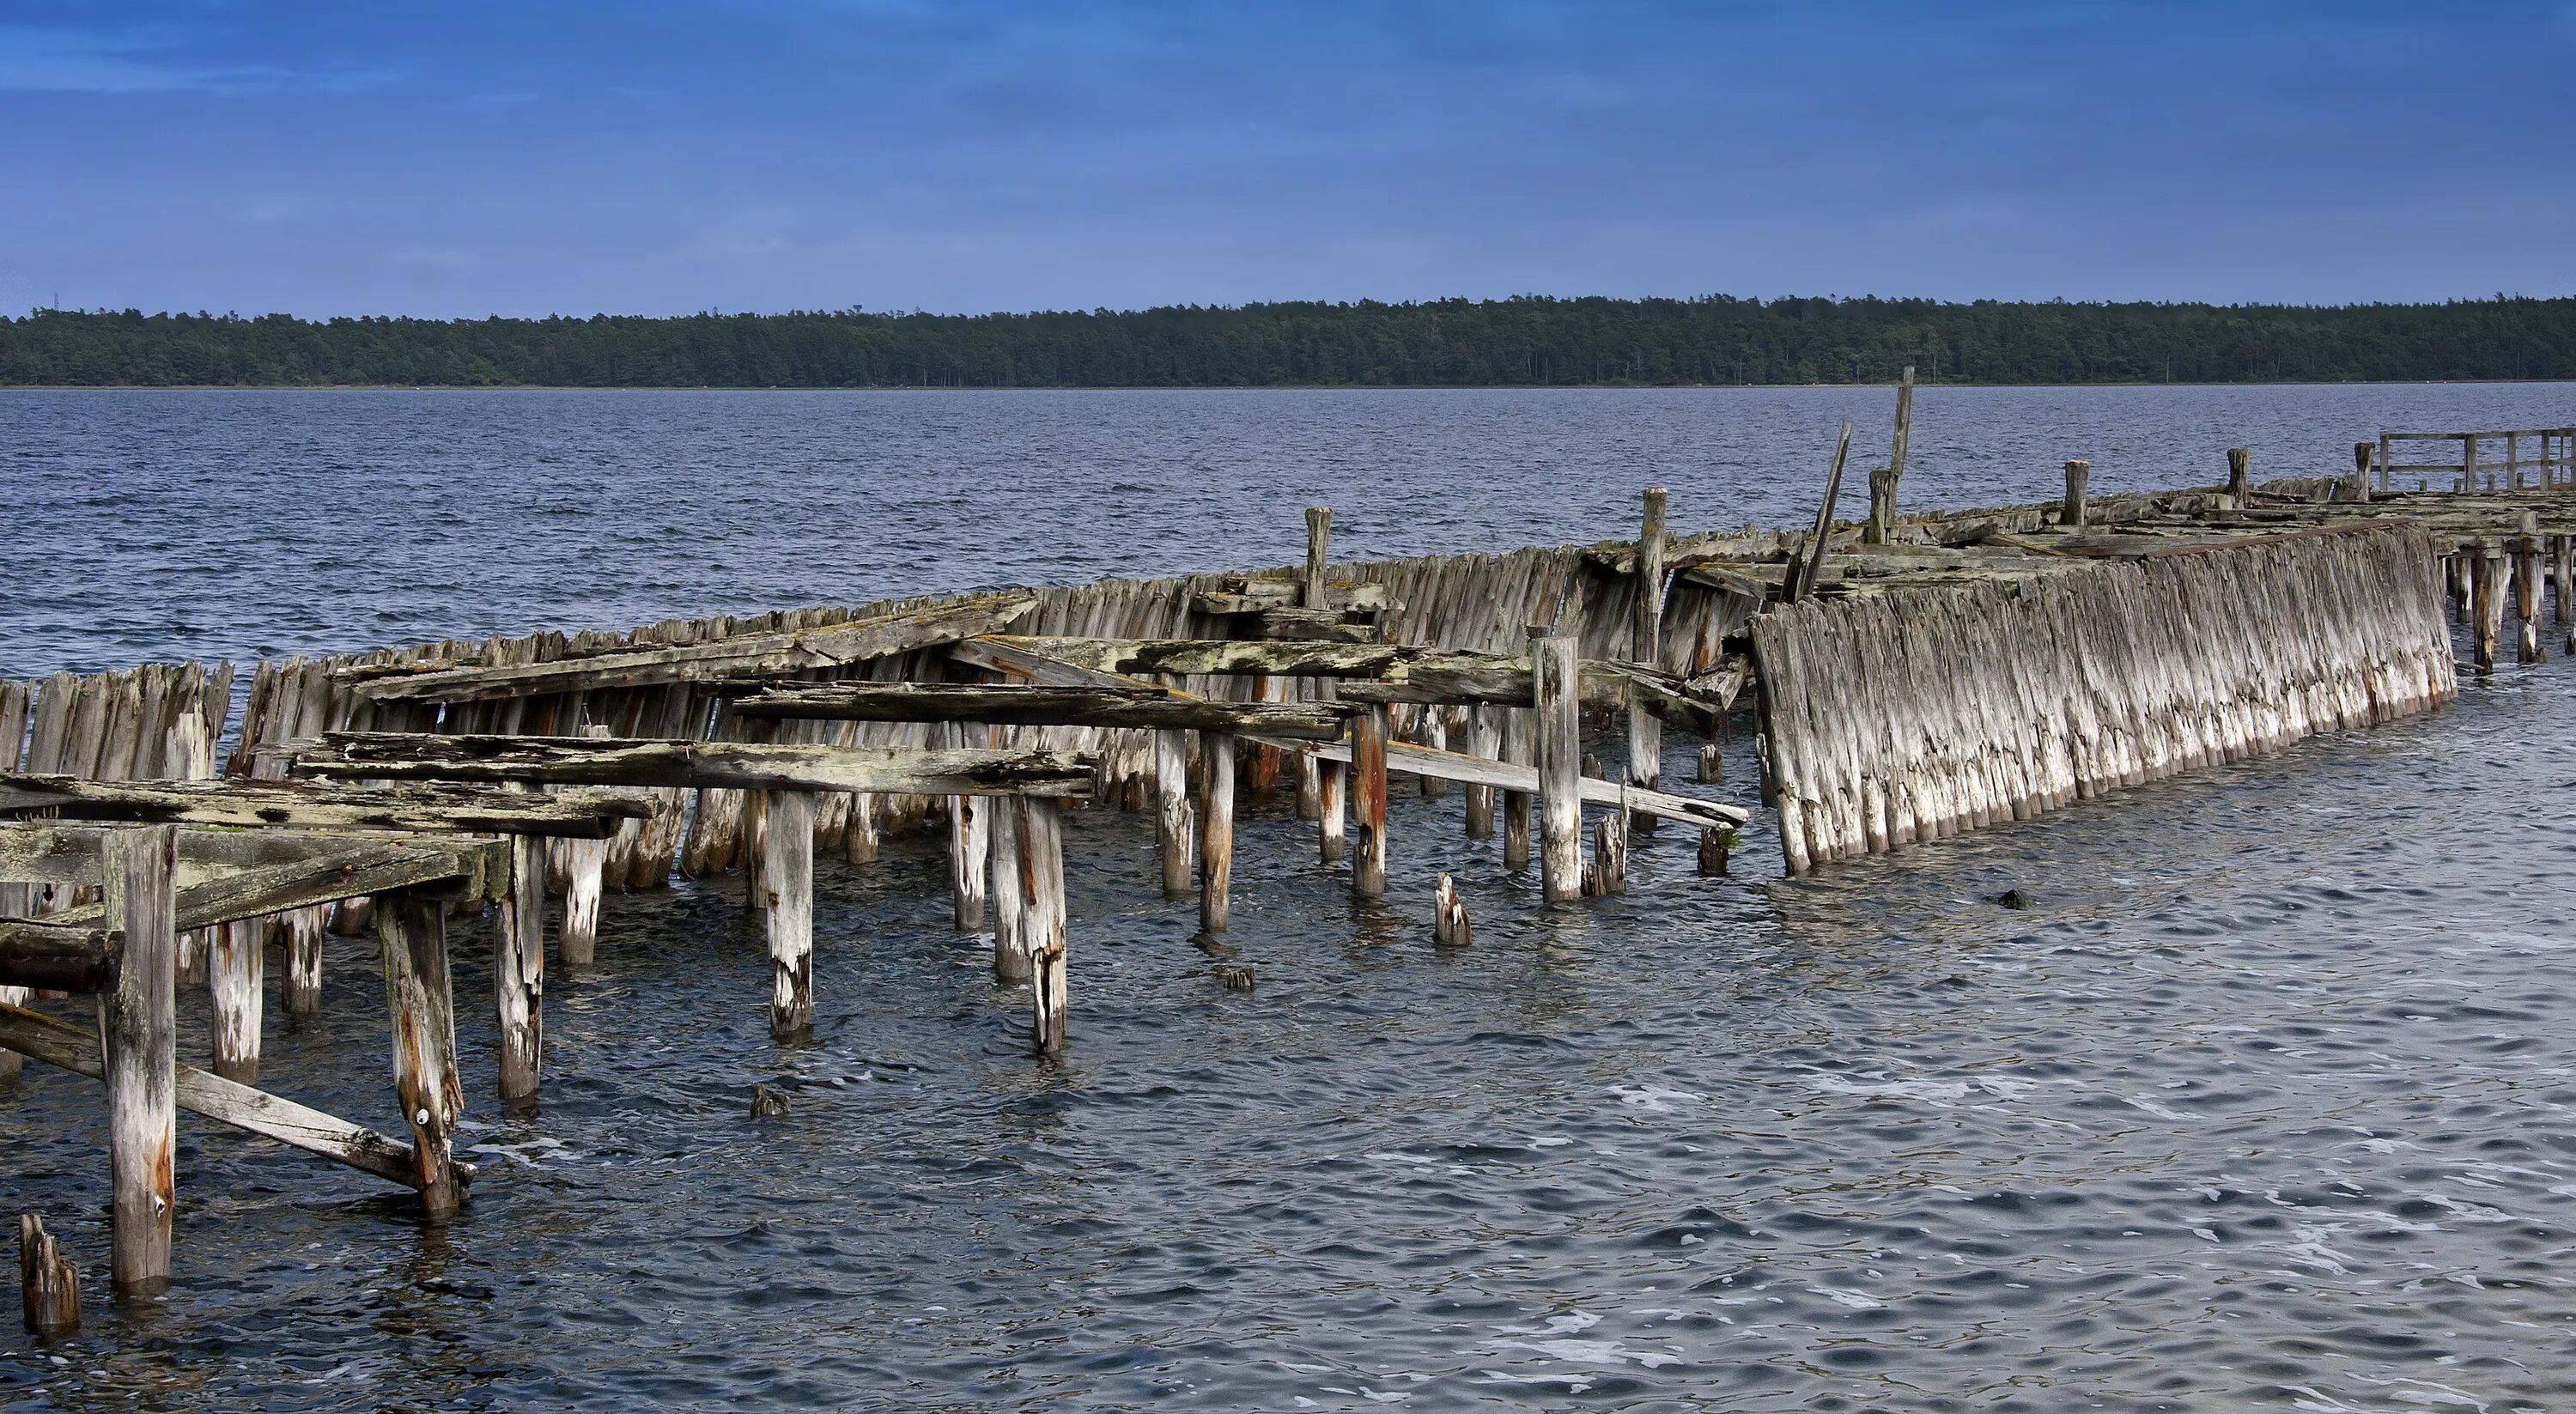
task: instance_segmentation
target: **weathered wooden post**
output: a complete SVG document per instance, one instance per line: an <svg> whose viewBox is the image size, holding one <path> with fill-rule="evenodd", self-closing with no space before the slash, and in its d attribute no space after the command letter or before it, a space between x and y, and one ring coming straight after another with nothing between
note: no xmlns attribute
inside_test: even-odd
<svg viewBox="0 0 2576 1414"><path fill-rule="evenodd" d="M1870 481L1870 512L1863 536L1868 544L1885 544L1889 539L1898 501L1899 486L1907 458L1910 433L1910 414L1915 378L1914 365L1904 366L1898 387L1896 412L1888 467L1871 472Z"/></svg>
<svg viewBox="0 0 2576 1414"><path fill-rule="evenodd" d="M2391 489L2391 457L2392 439L2384 430L2377 441L2375 460L2379 490L2383 493Z"/></svg>
<svg viewBox="0 0 2576 1414"><path fill-rule="evenodd" d="M1510 870L1527 870L1530 860L1532 812L1532 793L1506 789L1501 796L1503 866ZM1503 760L1520 765L1535 765L1535 712L1531 709L1513 707L1503 709L1502 738Z"/></svg>
<svg viewBox="0 0 2576 1414"><path fill-rule="evenodd" d="M1508 709L1485 703L1476 703L1467 707L1466 748L1468 754L1489 760L1498 759L1501 751L1500 733L1495 714ZM1470 784L1464 788L1465 834L1470 841L1490 839L1494 833L1495 791L1491 785Z"/></svg>
<svg viewBox="0 0 2576 1414"><path fill-rule="evenodd" d="M48 1338L76 1333L81 1322L77 1275L74 1265L60 1254L55 1240L45 1229L37 1213L21 1213L19 1228L23 1321L29 1333Z"/></svg>
<svg viewBox="0 0 2576 1414"><path fill-rule="evenodd" d="M1358 849L1353 861L1352 884L1355 895L1377 898L1385 893L1387 853L1387 777L1386 762L1389 728L1388 709L1384 703L1369 703L1353 719L1352 805L1359 834Z"/></svg>
<svg viewBox="0 0 2576 1414"><path fill-rule="evenodd" d="M2465 493L2478 490L2478 442L2474 433L2461 435L2463 449L2461 491Z"/></svg>
<svg viewBox="0 0 2576 1414"><path fill-rule="evenodd" d="M1018 815L1015 841L1020 854L1018 873L1023 887L1023 925L1033 979L1033 1046L1039 1055L1060 1055L1065 1047L1068 992L1066 970L1067 930L1059 808L1053 799L1020 795L1009 798Z"/></svg>
<svg viewBox="0 0 2576 1414"><path fill-rule="evenodd" d="M770 1019L773 1036L786 1039L810 1031L814 1016L812 938L813 894L812 855L813 795L798 791L766 791L771 831L757 886L763 900L767 939L773 966L773 991Z"/></svg>
<svg viewBox="0 0 2576 1414"><path fill-rule="evenodd" d="M1573 636L1552 634L1531 644L1541 827L1543 894L1552 903L1578 898L1582 887L1582 858L1579 786L1580 738L1577 642Z"/></svg>
<svg viewBox="0 0 2576 1414"><path fill-rule="evenodd" d="M1350 773L1348 763L1334 760L1318 760L1319 782L1318 839L1320 861L1327 866L1340 862L1347 853L1346 816Z"/></svg>
<svg viewBox="0 0 2576 1414"><path fill-rule="evenodd" d="M2374 443L2357 441L2354 445L2356 500L2361 503L2369 503L2373 498L2372 460L2374 451Z"/></svg>
<svg viewBox="0 0 2576 1414"><path fill-rule="evenodd" d="M2504 557L2500 547L2492 547L2482 540L2475 543L2473 614L2475 629L2474 666L2479 673L2490 673L2494 670L2502 610Z"/></svg>
<svg viewBox="0 0 2576 1414"><path fill-rule="evenodd" d="M1156 729L1153 733L1152 771L1155 777L1157 840L1162 886L1165 897L1185 897L1192 888L1194 857L1193 836L1195 825L1191 797L1188 733L1179 729Z"/></svg>
<svg viewBox="0 0 2576 1414"><path fill-rule="evenodd" d="M2250 478L2250 448L2238 447L2227 450L2229 472L2228 493L2236 509L2241 510L2250 508L2252 490Z"/></svg>
<svg viewBox="0 0 2576 1414"><path fill-rule="evenodd" d="M2538 629L2540 589L2539 525L2536 511L2526 510L2521 513L2518 535L2515 542L2515 588L2518 635L2518 663L2529 664L2540 662L2542 657Z"/></svg>
<svg viewBox="0 0 2576 1414"><path fill-rule="evenodd" d="M1627 824L1619 817L1629 812L1620 811L1604 815L1596 822L1594 852L1584 871L1583 892L1586 896L1603 897L1625 893L1627 886Z"/></svg>
<svg viewBox="0 0 2576 1414"><path fill-rule="evenodd" d="M990 812L989 852L993 877L992 894L995 915L993 969L995 981L1005 983L1027 980L1032 972L1026 925L1026 892L1018 873L1021 859L1017 837L1019 813L1007 797L996 801Z"/></svg>
<svg viewBox="0 0 2576 1414"><path fill-rule="evenodd" d="M2090 465L2088 460L2069 460L2064 463L2065 491L2060 513L2059 526L2065 529L2080 529L2085 527Z"/></svg>
<svg viewBox="0 0 2576 1414"><path fill-rule="evenodd" d="M949 799L949 856L953 925L959 932L977 933L987 925L987 901L985 890L989 876L987 803L984 797L960 795ZM960 723L951 731L957 746L983 745L989 734L975 726Z"/></svg>
<svg viewBox="0 0 2576 1414"><path fill-rule="evenodd" d="M1708 743L1699 749L1697 761L1696 780L1702 784L1715 784L1721 779L1722 759L1719 746Z"/></svg>
<svg viewBox="0 0 2576 1414"><path fill-rule="evenodd" d="M1435 941L1442 946L1461 947L1471 945L1472 935L1467 912L1451 875L1444 872L1439 876L1435 890Z"/></svg>
<svg viewBox="0 0 2576 1414"><path fill-rule="evenodd" d="M112 1185L111 1283L118 1295L152 1295L168 1287L175 1186L176 1039L175 996L176 826L158 825L115 830L107 836L103 871L105 922L125 936L115 989L102 997L99 1016L109 1114Z"/></svg>
<svg viewBox="0 0 2576 1414"><path fill-rule="evenodd" d="M542 1001L544 978L543 918L546 875L543 841L531 835L510 836L510 882L495 912L493 977L499 1048L497 1071L499 1097L506 1102L527 1097L539 1091L543 1043Z"/></svg>
<svg viewBox="0 0 2576 1414"><path fill-rule="evenodd" d="M878 859L880 848L879 821L879 798L875 793L859 792L852 794L844 843L844 855L847 862L854 864L872 863Z"/></svg>
<svg viewBox="0 0 2576 1414"><path fill-rule="evenodd" d="M1233 733L1207 732L1201 733L1201 765L1202 783L1199 820L1200 923L1204 934L1227 931L1230 917L1230 883L1234 849L1234 823L1237 737Z"/></svg>
<svg viewBox="0 0 2576 1414"><path fill-rule="evenodd" d="M594 960L603 883L610 862L612 840L606 838L565 840L560 851L563 864L563 909L557 937L557 959L567 966L586 966ZM594 724L582 730L583 737L606 740L611 734L606 725ZM618 838L621 843L628 837L626 831L640 822L621 821Z"/></svg>
<svg viewBox="0 0 2576 1414"><path fill-rule="evenodd" d="M1714 826L1703 828L1697 863L1698 872L1705 876L1726 876L1729 872L1729 859L1737 837L1737 831L1731 827Z"/></svg>
<svg viewBox="0 0 2576 1414"><path fill-rule="evenodd" d="M1636 606L1631 638L1632 660L1651 669L1660 666L1665 582L1667 496L1664 488L1649 488L1644 494L1643 521L1636 556ZM1632 687L1627 702L1628 746L1628 780L1643 789L1657 789L1660 783L1663 722L1654 705ZM1639 817L1638 829L1651 833L1656 823L1652 816Z"/></svg>
<svg viewBox="0 0 2576 1414"><path fill-rule="evenodd" d="M256 1083L260 1064L264 993L264 930L257 919L238 921L205 931L209 942L207 969L210 1031L214 1073L224 1078L246 1084ZM318 954L321 929L309 930Z"/></svg>
<svg viewBox="0 0 2576 1414"><path fill-rule="evenodd" d="M2553 613L2556 623L2566 624L2576 617L2576 606L2571 606L2571 599L2576 599L2576 537L2559 535L2550 537Z"/></svg>
<svg viewBox="0 0 2576 1414"><path fill-rule="evenodd" d="M391 1030L394 1082L413 1141L413 1180L426 1214L435 1220L455 1213L463 1190L452 1156L452 1135L462 1109L462 1090L457 1071L452 986L445 932L445 900L422 890L377 897L371 912L380 940Z"/></svg>
<svg viewBox="0 0 2576 1414"><path fill-rule="evenodd" d="M1315 609L1329 608L1328 563L1331 511L1328 506L1308 506L1305 512L1308 539L1306 559L1300 593L1300 607Z"/></svg>

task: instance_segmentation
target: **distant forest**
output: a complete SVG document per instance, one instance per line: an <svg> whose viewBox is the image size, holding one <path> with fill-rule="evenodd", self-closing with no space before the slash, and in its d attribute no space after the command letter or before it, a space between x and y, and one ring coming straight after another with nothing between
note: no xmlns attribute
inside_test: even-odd
<svg viewBox="0 0 2576 1414"><path fill-rule="evenodd" d="M350 385L861 388L1645 386L1888 382L1909 362L1925 382L1984 384L2316 382L2576 378L2576 299L2504 298L2430 304L2329 307L1791 298L1764 300L1715 296L1690 299L1518 298L1490 301L1312 303L968 316L860 311L444 321L47 310L0 322L0 385Z"/></svg>

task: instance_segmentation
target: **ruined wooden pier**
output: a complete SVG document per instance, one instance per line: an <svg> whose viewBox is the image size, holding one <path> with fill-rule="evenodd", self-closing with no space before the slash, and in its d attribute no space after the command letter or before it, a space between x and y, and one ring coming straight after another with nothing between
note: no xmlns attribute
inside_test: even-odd
<svg viewBox="0 0 2576 1414"><path fill-rule="evenodd" d="M1247 573L1097 583L259 663L232 718L230 665L159 667L0 686L0 919L0 1062L26 1055L106 1082L116 1288L142 1293L170 1276L172 1116L183 1107L413 1189L432 1216L454 1209L472 1173L448 1151L459 1110L449 927L489 917L502 1100L542 1089L547 913L560 899L553 963L592 966L619 893L736 873L769 941L771 1032L793 1038L815 1018L812 887L819 857L867 868L888 833L931 829L946 843L951 914L961 933L990 936L994 978L1028 988L1032 1051L1061 1053L1078 999L1060 812L1085 805L1151 813L1162 890L1196 900L1199 942L1232 928L1237 795L1291 787L1319 867L1365 898L1387 891L1390 782L1457 796L1465 837L1490 844L1544 906L1628 889L1630 836L1662 822L1698 832L1698 867L1723 874L1748 811L1704 794L1720 748L1704 746L1697 781L1666 787L1666 735L1721 736L1747 711L1791 872L2037 814L2128 784L2438 707L2458 690L2448 621L2469 620L2471 667L2494 671L2509 616L2523 663L2541 657L2543 598L2565 625L2576 568L2576 447L2565 430L2469 435L2451 487L2402 490L2401 432L2356 445L2352 473L2258 483L2242 451L2209 488L2093 497L2088 463L2067 462L2065 496L2043 504L1906 516L1897 508L1909 398L1889 466L1872 471L1869 519L1793 532L1670 533L1664 492L1647 490L1636 535L1593 544L1335 565L1327 510L1308 511L1303 561ZM325 931L378 936L399 1133L385 1135L258 1088L266 955L279 948L285 1011L318 1007ZM206 988L215 1041L204 1071L176 1057L171 1016L181 986ZM29 1223L29 1317L68 1280L52 1236ZM1470 945L1469 899L1443 874L1425 941ZM28 989L95 1000L96 1033L33 1005ZM2492 436L2509 437L2500 466L2478 459Z"/></svg>

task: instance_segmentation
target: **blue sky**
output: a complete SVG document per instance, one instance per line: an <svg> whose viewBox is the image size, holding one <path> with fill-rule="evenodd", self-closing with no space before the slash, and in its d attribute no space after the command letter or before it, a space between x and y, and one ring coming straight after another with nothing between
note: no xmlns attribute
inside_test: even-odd
<svg viewBox="0 0 2576 1414"><path fill-rule="evenodd" d="M2349 301L2571 291L2576 265L2576 1L2112 3L2103 0L1363 3L932 3L928 0L634 0L620 4L0 3L0 310L65 306L456 315L870 307L974 311L1199 302L1600 293Z"/></svg>

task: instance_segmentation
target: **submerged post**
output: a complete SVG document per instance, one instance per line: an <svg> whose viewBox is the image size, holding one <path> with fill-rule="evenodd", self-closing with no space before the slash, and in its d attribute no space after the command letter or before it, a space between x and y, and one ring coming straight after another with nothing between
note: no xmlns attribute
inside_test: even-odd
<svg viewBox="0 0 2576 1414"><path fill-rule="evenodd" d="M2538 627L2540 595L2539 525L2536 511L2524 510L2520 518L2519 533L2515 542L2515 589L2518 636L2518 662L2529 665L2542 660Z"/></svg>
<svg viewBox="0 0 2576 1414"><path fill-rule="evenodd" d="M2069 460L2064 463L2065 493L2058 524L2065 529L2082 529L2086 523L2087 495L2090 466L2087 460Z"/></svg>
<svg viewBox="0 0 2576 1414"><path fill-rule="evenodd" d="M1886 544L1889 538L1898 501L1899 486L1907 458L1910 433L1910 415L1915 379L1915 367L1909 364L1904 367L1898 386L1896 411L1888 466L1872 473L1870 510L1864 537L1868 544Z"/></svg>
<svg viewBox="0 0 2576 1414"><path fill-rule="evenodd" d="M1020 855L1018 873L1023 889L1023 927L1033 978L1033 1048L1043 1056L1061 1055L1065 1044L1067 995L1066 958L1066 916L1059 808L1053 799L1023 795L1011 797L1009 803L1017 813L1015 840Z"/></svg>
<svg viewBox="0 0 2576 1414"><path fill-rule="evenodd" d="M159 825L115 830L108 835L104 864L105 922L125 936L115 989L102 997L99 1016L108 1104L112 1192L111 1282L119 1295L152 1295L168 1287L175 1188L176 1037L175 998L176 826Z"/></svg>
<svg viewBox="0 0 2576 1414"><path fill-rule="evenodd" d="M1007 799L996 801L990 815L989 855L991 864L994 913L993 975L997 982L1006 983L1029 979L1031 971L1026 924L1026 895L1019 875L1018 812Z"/></svg>
<svg viewBox="0 0 2576 1414"><path fill-rule="evenodd" d="M1576 640L1568 635L1550 635L1532 642L1537 764L1542 831L1543 896L1553 902L1577 898L1583 886L1579 786L1580 742L1578 666Z"/></svg>

